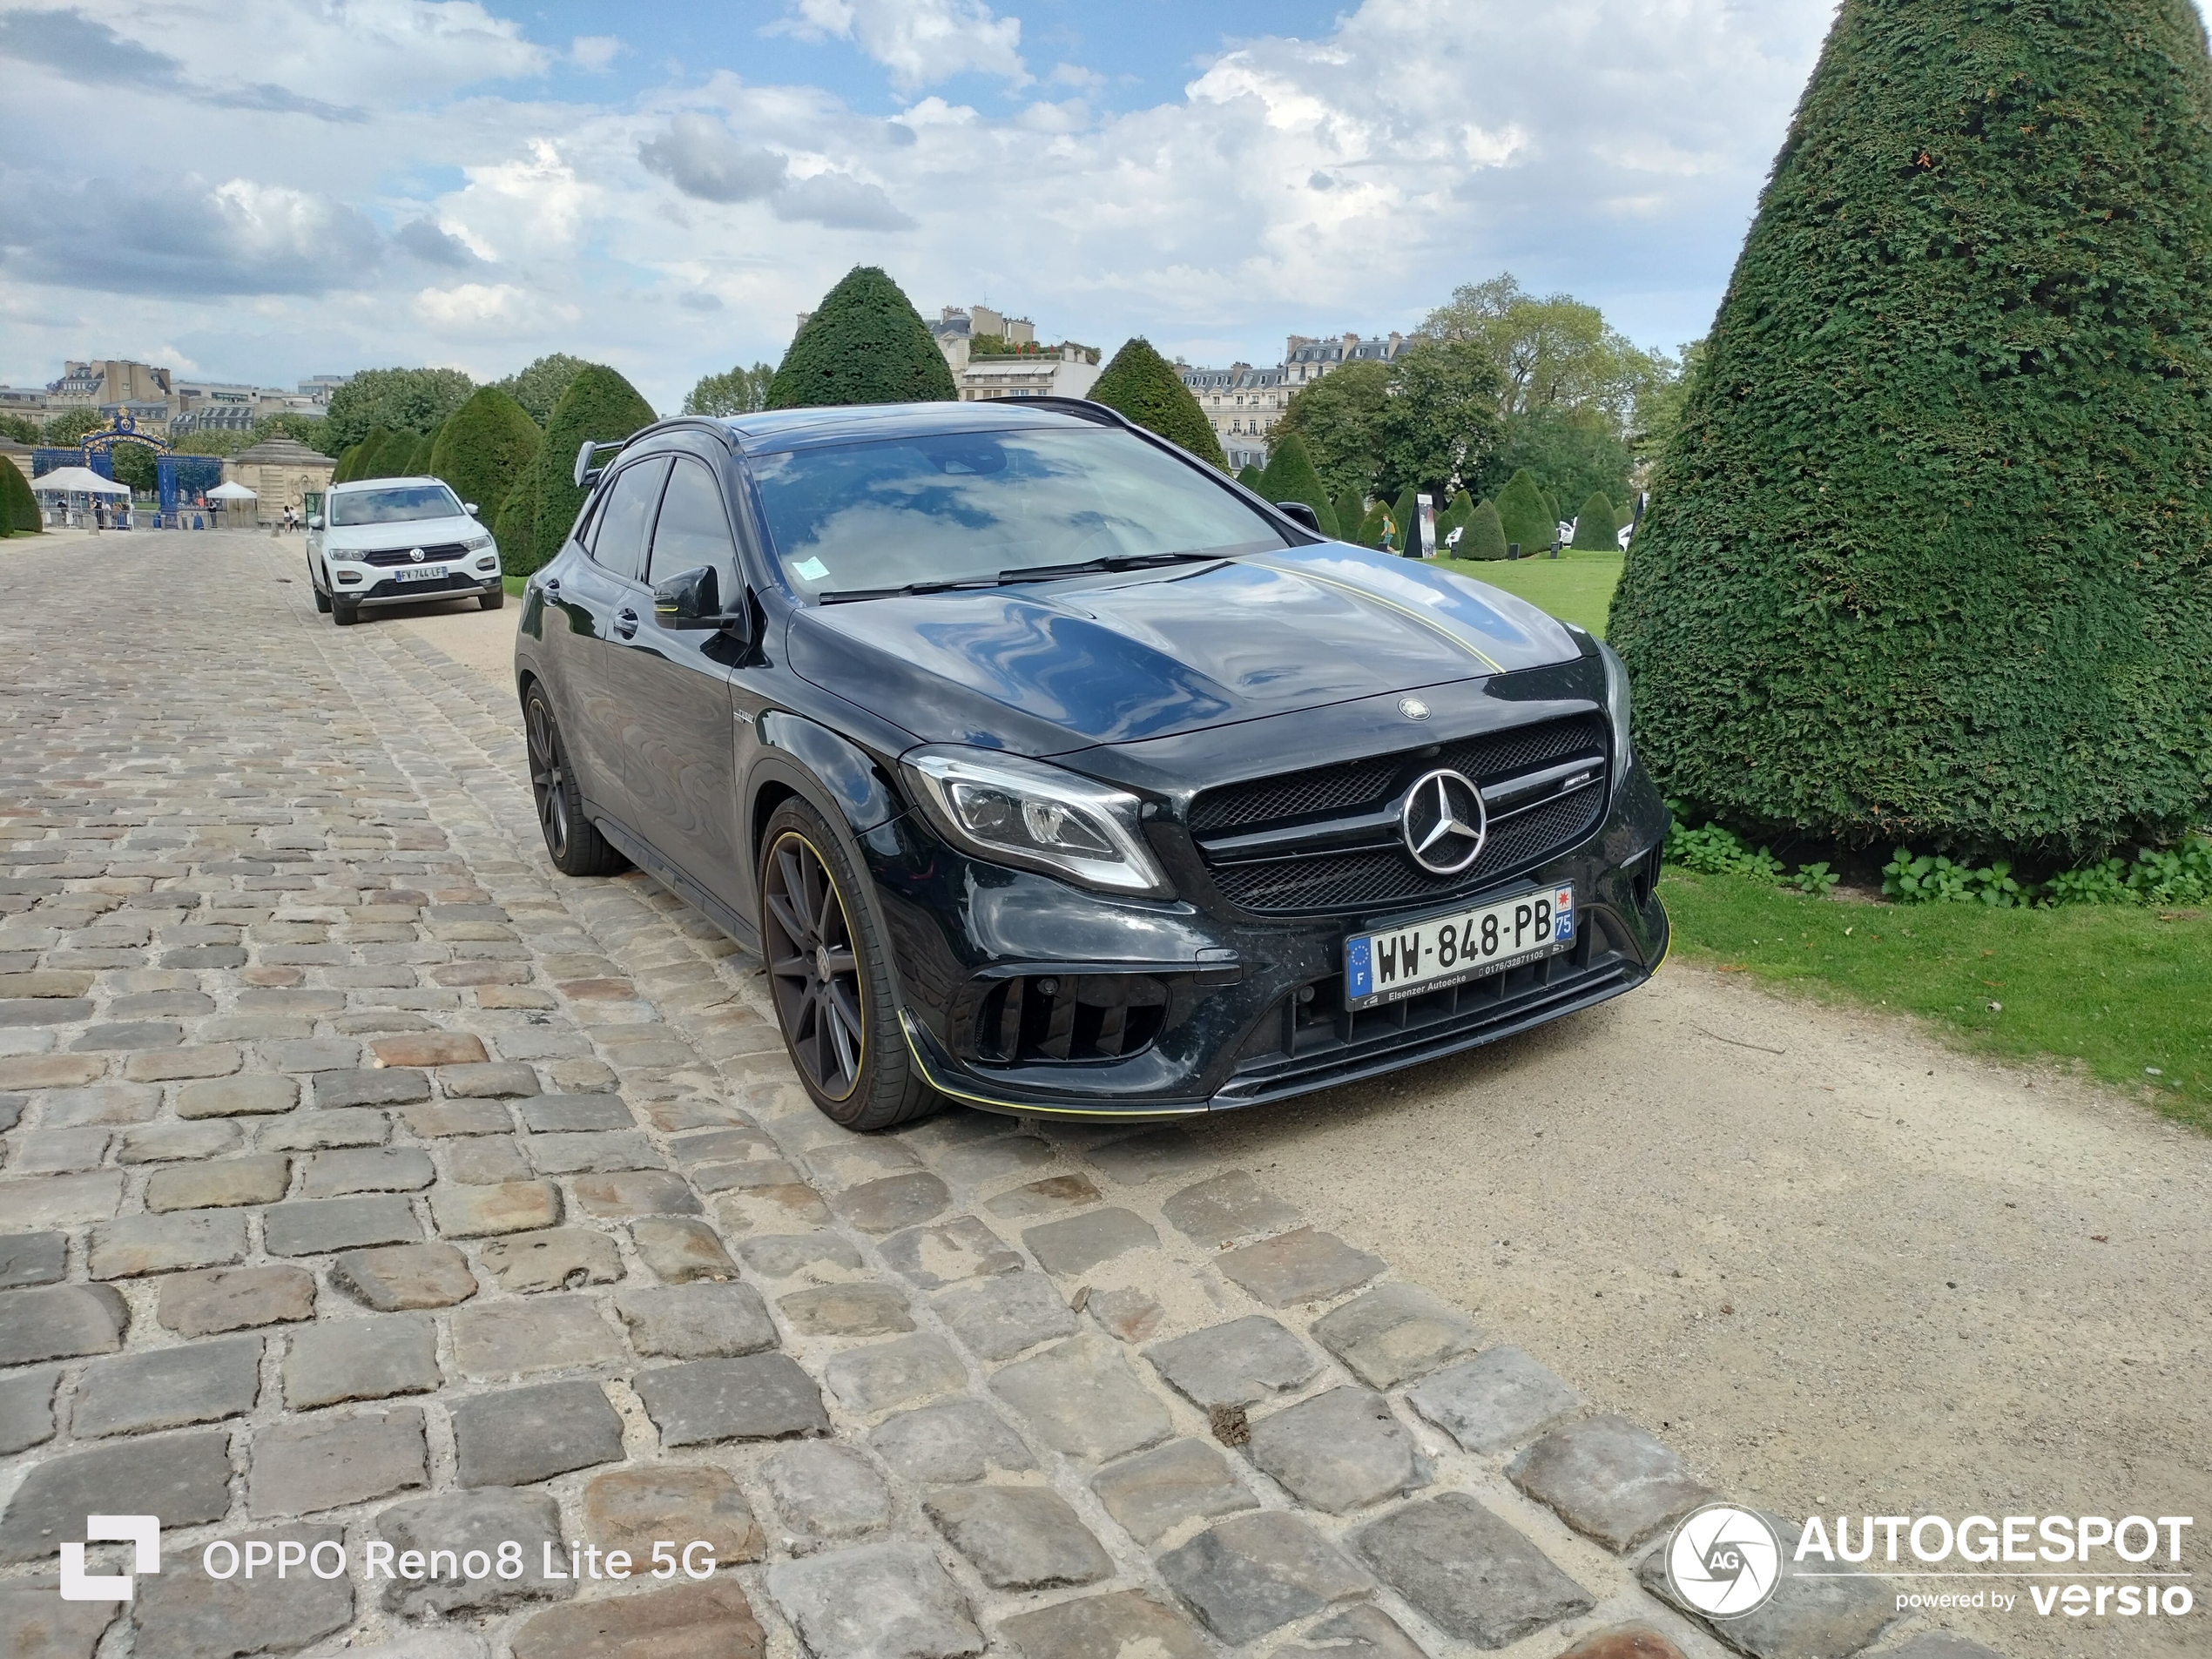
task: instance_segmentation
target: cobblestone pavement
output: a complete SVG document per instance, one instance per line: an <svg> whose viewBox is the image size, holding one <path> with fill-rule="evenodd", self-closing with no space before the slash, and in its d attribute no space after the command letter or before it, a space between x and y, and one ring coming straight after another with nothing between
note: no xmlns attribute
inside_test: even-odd
<svg viewBox="0 0 2212 1659"><path fill-rule="evenodd" d="M1483 1651L1618 1659L1720 1653L1711 1634L1668 1605L1652 1546L1677 1516L1717 1495L1643 1428L1586 1410L1568 1384L1167 1129L1092 1132L953 1110L891 1137L849 1136L814 1114L791 1077L752 961L649 880L567 881L546 863L523 780L517 717L496 691L402 629L334 630L312 612L296 545L239 536L141 535L4 553L14 596L0 631L0 1655L217 1659L266 1652L577 1656L1325 1656L1371 1659ZM1796 1579L1729 1640L1757 1656L1980 1652L1896 1622L1887 1584ZM125 1605L60 1601L56 1557L95 1514L154 1512L164 1521L162 1567ZM202 1552L221 1538L259 1572L211 1579ZM346 1571L319 1578L296 1554L341 1545ZM91 1544L91 1571L128 1572L127 1546ZM436 1577L370 1575L375 1552L401 1568L441 1563Z"/></svg>

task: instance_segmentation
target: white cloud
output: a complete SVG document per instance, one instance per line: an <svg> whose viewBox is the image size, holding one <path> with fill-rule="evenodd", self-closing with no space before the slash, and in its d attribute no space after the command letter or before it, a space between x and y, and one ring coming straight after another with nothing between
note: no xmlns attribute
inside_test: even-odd
<svg viewBox="0 0 2212 1659"><path fill-rule="evenodd" d="M760 199L783 185L787 165L784 157L772 151L744 145L722 124L701 114L685 113L674 117L667 132L638 145L638 158L648 170L670 180L685 195L707 201L728 204Z"/></svg>
<svg viewBox="0 0 2212 1659"><path fill-rule="evenodd" d="M546 308L560 319L572 323L583 314L575 306L563 305L543 308L536 297L521 287L507 283L489 285L468 282L448 288L423 288L414 297L414 310L420 319L435 329L448 334L509 334L528 327L543 325Z"/></svg>
<svg viewBox="0 0 2212 1659"><path fill-rule="evenodd" d="M792 15L768 29L812 41L832 37L853 41L867 57L888 69L894 84L905 89L929 84L964 72L978 72L1025 85L1030 78L1020 53L1021 21L1018 17L998 18L982 0L797 0Z"/></svg>
<svg viewBox="0 0 2212 1659"><path fill-rule="evenodd" d="M570 62L588 72L604 72L609 70L617 57L628 50L624 43L616 36L577 36L572 41L569 54Z"/></svg>

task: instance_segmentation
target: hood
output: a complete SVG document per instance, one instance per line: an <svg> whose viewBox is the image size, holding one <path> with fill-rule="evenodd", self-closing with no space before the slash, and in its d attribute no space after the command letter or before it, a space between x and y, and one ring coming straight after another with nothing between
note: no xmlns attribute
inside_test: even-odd
<svg viewBox="0 0 2212 1659"><path fill-rule="evenodd" d="M491 533L481 521L463 515L404 522L327 527L320 533L325 548L368 550L443 545L463 542Z"/></svg>
<svg viewBox="0 0 2212 1659"><path fill-rule="evenodd" d="M882 712L925 741L963 743L1041 756L1096 744L1139 740L1574 659L1581 648L1560 624L1508 594L1420 563L1329 543L1189 569L850 603L798 611L789 631L791 664L804 678Z"/></svg>

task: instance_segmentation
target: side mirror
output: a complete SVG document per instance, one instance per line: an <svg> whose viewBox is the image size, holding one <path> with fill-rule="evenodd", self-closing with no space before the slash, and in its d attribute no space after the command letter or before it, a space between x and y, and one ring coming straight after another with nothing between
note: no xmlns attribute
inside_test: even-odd
<svg viewBox="0 0 2212 1659"><path fill-rule="evenodd" d="M320 530L323 527L323 518L320 514L308 515L307 521L307 528Z"/></svg>
<svg viewBox="0 0 2212 1659"><path fill-rule="evenodd" d="M464 513L472 517L479 516L479 504L475 502L463 502Z"/></svg>
<svg viewBox="0 0 2212 1659"><path fill-rule="evenodd" d="M1317 512L1310 504L1298 501L1284 501L1274 503L1278 510L1317 534L1320 533L1320 526Z"/></svg>
<svg viewBox="0 0 2212 1659"><path fill-rule="evenodd" d="M732 620L722 616L718 577L711 566L700 566L683 571L654 586L655 619L661 627L672 631L720 630Z"/></svg>

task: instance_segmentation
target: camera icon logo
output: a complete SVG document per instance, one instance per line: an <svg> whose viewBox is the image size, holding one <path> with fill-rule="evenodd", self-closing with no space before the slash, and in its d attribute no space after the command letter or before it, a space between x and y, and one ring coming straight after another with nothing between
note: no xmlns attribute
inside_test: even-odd
<svg viewBox="0 0 2212 1659"><path fill-rule="evenodd" d="M160 1571L159 1517L150 1515L92 1515L86 1517L85 1535L88 1541L128 1541L134 1546L133 1573L157 1574ZM61 1544L59 1591L62 1600L78 1602L128 1602L133 1598L133 1575L89 1575L85 1571L85 1543L72 1541Z"/></svg>
<svg viewBox="0 0 2212 1659"><path fill-rule="evenodd" d="M1673 1588L1685 1604L1712 1619L1740 1617L1764 1605L1774 1594L1780 1578L1782 1548L1771 1526L1758 1514L1717 1503L1696 1511L1679 1524L1668 1548L1667 1566Z"/></svg>

